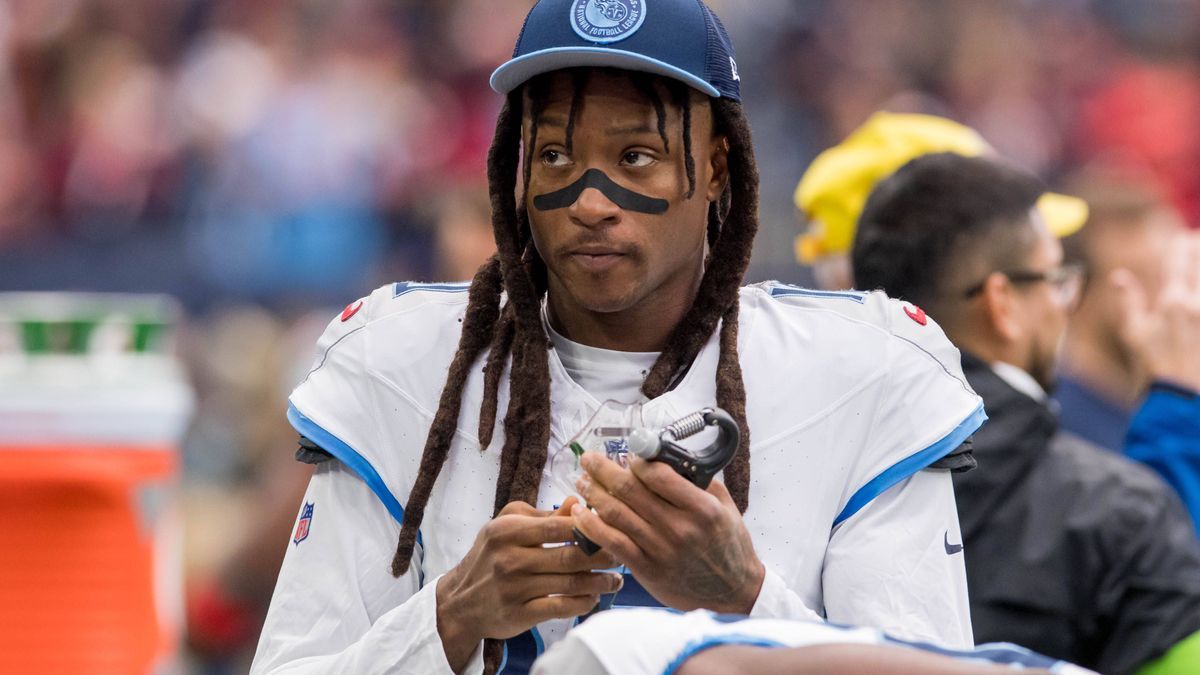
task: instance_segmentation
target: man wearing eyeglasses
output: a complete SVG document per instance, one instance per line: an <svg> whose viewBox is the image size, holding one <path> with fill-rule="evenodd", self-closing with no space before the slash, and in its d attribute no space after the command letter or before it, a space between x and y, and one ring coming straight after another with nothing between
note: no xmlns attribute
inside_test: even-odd
<svg viewBox="0 0 1200 675"><path fill-rule="evenodd" d="M1008 641L1106 673L1200 671L1200 545L1177 495L1150 470L1060 430L1047 396L1069 315L1079 299L1084 277L1080 269L1063 265L1063 250L1040 204L1045 191L1034 177L991 158L942 153L917 157L877 185L862 210L850 258L857 287L879 289L915 304L907 315L923 327L927 311L961 350L966 379L984 400L990 420L973 438L978 470L954 476L963 542L946 542L947 551L964 550L976 641Z"/></svg>

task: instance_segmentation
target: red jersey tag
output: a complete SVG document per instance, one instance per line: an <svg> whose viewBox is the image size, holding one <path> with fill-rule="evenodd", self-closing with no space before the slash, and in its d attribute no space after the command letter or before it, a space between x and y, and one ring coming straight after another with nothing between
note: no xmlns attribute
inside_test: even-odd
<svg viewBox="0 0 1200 675"><path fill-rule="evenodd" d="M913 304L911 309L907 306L904 307L905 313L914 321L920 325L923 326L927 325L927 315L921 308Z"/></svg>
<svg viewBox="0 0 1200 675"><path fill-rule="evenodd" d="M345 322L351 318L360 310L364 303L364 299L360 299L346 306L340 316L340 321Z"/></svg>

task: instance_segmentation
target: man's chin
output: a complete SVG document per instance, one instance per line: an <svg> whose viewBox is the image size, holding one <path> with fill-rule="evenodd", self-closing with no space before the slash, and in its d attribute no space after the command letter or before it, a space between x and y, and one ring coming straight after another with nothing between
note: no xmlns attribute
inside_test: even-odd
<svg viewBox="0 0 1200 675"><path fill-rule="evenodd" d="M589 312L599 314L610 314L622 312L637 304L631 289L608 289L584 284L582 288L573 289L571 294L576 304L583 309Z"/></svg>
<svg viewBox="0 0 1200 675"><path fill-rule="evenodd" d="M591 300L579 304L587 311L596 314L616 314L630 309L635 303L631 302L624 298L604 298Z"/></svg>

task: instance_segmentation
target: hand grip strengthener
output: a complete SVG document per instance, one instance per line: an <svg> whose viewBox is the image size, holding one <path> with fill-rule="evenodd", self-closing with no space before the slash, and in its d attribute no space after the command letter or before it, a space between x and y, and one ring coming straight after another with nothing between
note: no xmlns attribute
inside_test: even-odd
<svg viewBox="0 0 1200 675"><path fill-rule="evenodd" d="M671 423L659 430L644 428L634 429L628 437L628 451L648 461L659 461L668 464L679 474L701 489L707 488L713 477L727 466L736 453L739 444L740 434L737 424L727 412L718 408L706 408ZM716 427L718 433L716 438L710 445L695 451L689 451L677 442L698 434L710 427ZM601 549L576 528L574 534L576 543L586 554L591 555Z"/></svg>

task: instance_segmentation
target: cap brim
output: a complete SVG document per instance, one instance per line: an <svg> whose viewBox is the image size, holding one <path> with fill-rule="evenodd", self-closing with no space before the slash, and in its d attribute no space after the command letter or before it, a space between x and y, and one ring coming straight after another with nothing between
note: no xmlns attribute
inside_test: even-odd
<svg viewBox="0 0 1200 675"><path fill-rule="evenodd" d="M1069 236L1081 229L1088 219L1089 207L1083 199L1056 193L1047 192L1038 199L1036 207L1044 219L1048 229L1056 238L1063 238Z"/></svg>
<svg viewBox="0 0 1200 675"><path fill-rule="evenodd" d="M498 68L490 77L490 86L499 93L507 94L532 78L543 73L574 67L607 67L651 73L680 81L714 98L720 97L720 93L713 85L686 71L661 61L631 52L605 47L560 47L538 51L512 59Z"/></svg>

